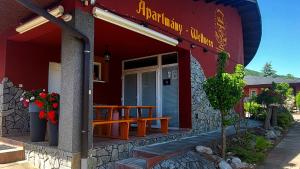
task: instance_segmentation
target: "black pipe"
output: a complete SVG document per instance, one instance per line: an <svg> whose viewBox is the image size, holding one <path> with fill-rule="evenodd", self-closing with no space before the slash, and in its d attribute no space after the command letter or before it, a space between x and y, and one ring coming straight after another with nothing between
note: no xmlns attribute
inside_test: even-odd
<svg viewBox="0 0 300 169"><path fill-rule="evenodd" d="M67 24L61 19L55 17L48 13L47 11L40 7L27 0L15 0L19 3L28 9L37 14L45 18L51 22L57 25L62 29L68 31L73 36L83 41L84 45L84 49L83 54L84 52L83 63L84 61L83 70L83 85L82 83L83 91L83 96L82 117L82 124L81 129L82 127L81 136L81 157L83 158L87 158L88 156L88 137L89 127L88 129L89 117L90 108L89 104L90 102L90 98L89 96L91 91L90 86L90 75L91 49L90 42L89 38L76 29Z"/></svg>

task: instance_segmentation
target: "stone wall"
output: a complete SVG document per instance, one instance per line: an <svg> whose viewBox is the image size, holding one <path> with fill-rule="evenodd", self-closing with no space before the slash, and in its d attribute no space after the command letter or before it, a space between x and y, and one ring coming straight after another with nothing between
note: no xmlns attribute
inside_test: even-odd
<svg viewBox="0 0 300 169"><path fill-rule="evenodd" d="M191 82L192 104L192 128L194 133L197 134L203 133L215 130L219 128L220 127L221 117L219 111L213 109L207 98L206 93L205 93L203 88L203 84L206 79L202 68L199 62L192 56L191 57Z"/></svg>
<svg viewBox="0 0 300 169"><path fill-rule="evenodd" d="M80 167L80 153L74 154L76 153L71 153L67 152L57 149L57 147L49 147L46 142L42 143L26 143L24 144L25 154L25 159L37 168L40 169L79 169Z"/></svg>
<svg viewBox="0 0 300 169"><path fill-rule="evenodd" d="M94 146L94 147L89 153L90 159L91 159L90 163L94 165L89 168L105 169L109 169L114 168L114 162L124 159L132 157L133 153L133 151L135 148L153 144L177 140L183 138L192 136L192 134L189 130L184 132L170 133L167 135L151 135L144 138L139 138L127 141L122 141L119 143L113 143L100 146Z"/></svg>
<svg viewBox="0 0 300 169"><path fill-rule="evenodd" d="M20 88L16 87L8 78L4 78L0 84L0 136L18 136L26 134L28 134L29 130L29 123L30 119L29 114L27 109L23 108L21 101L20 103L20 99L21 95L25 92Z"/></svg>

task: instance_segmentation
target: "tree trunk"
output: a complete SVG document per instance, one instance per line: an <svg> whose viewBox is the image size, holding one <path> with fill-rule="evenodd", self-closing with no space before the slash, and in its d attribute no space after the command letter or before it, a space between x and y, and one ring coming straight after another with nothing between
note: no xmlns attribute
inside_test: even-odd
<svg viewBox="0 0 300 169"><path fill-rule="evenodd" d="M264 128L267 130L269 130L271 126L270 122L272 114L272 112L271 108L267 107L267 112L265 121Z"/></svg>
<svg viewBox="0 0 300 169"><path fill-rule="evenodd" d="M225 158L226 148L226 134L225 127L223 123L224 121L224 116L222 112L222 121L221 128L222 142L222 148L221 152L222 150L221 154L222 158Z"/></svg>
<svg viewBox="0 0 300 169"><path fill-rule="evenodd" d="M278 125L277 118L278 120L277 116L278 116L276 108L277 107L273 107L271 108L272 112L272 126L275 127L273 126L278 126Z"/></svg>
<svg viewBox="0 0 300 169"><path fill-rule="evenodd" d="M224 157L225 159L226 149L226 134L225 127L226 126L222 125L222 154L221 154L223 159Z"/></svg>

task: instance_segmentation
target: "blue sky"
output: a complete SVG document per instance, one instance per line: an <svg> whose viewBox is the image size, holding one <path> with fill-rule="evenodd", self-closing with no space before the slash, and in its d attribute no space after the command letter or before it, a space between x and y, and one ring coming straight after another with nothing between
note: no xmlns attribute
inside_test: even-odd
<svg viewBox="0 0 300 169"><path fill-rule="evenodd" d="M256 55L247 68L254 70L261 71L263 66L267 62L271 62L274 68L277 72L277 74L285 75L290 73L297 77L300 77L300 0L258 0L261 12L262 17L263 31L262 40L258 51Z"/></svg>

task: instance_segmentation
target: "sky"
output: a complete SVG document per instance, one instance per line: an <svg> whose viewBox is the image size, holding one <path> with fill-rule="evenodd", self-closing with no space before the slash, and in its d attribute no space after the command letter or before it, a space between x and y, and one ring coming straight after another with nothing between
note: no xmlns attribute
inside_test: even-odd
<svg viewBox="0 0 300 169"><path fill-rule="evenodd" d="M277 71L277 74L281 75L285 75L289 73L297 77L300 77L300 0L258 0L260 8L262 19L262 38L260 46L256 55L247 67L247 68L252 70L261 71L263 67L266 62L271 62L273 69Z"/></svg>

